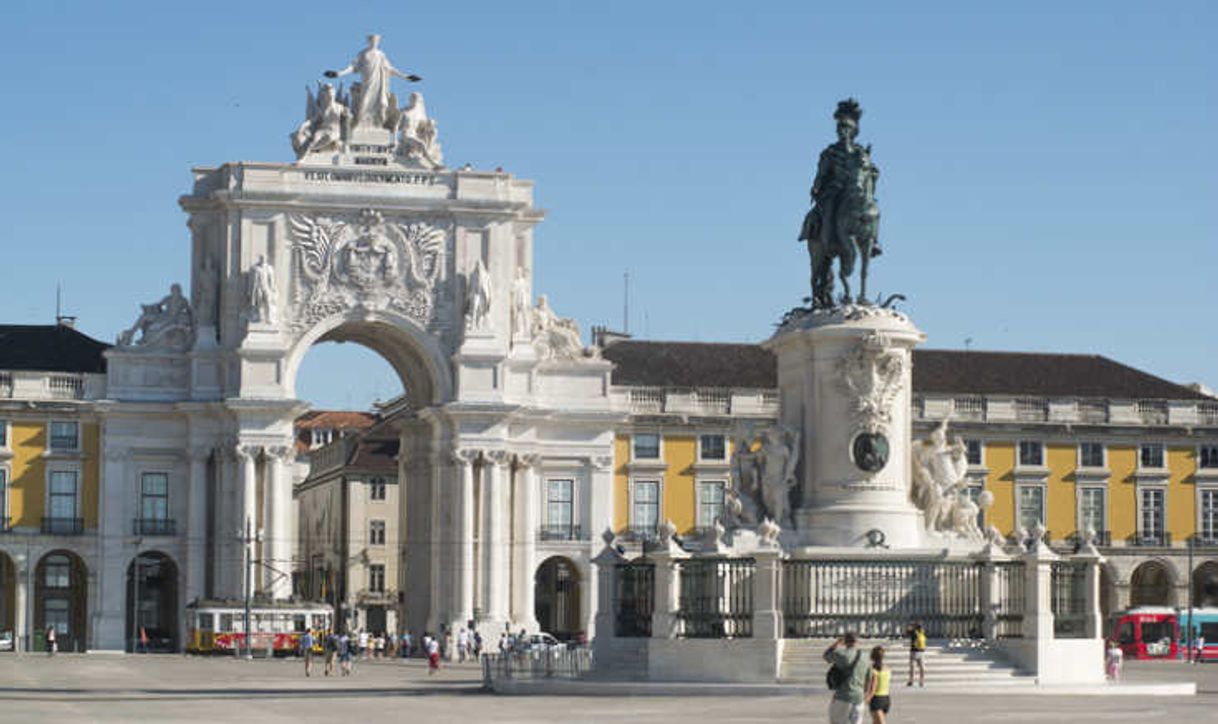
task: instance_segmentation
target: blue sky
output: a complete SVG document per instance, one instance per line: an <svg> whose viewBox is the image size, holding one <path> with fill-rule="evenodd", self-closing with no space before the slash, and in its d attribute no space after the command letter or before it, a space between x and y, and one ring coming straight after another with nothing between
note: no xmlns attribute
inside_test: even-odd
<svg viewBox="0 0 1218 724"><path fill-rule="evenodd" d="M300 121L305 86L354 55L368 31L378 31L394 64L418 73L450 165L499 166L536 182L537 203L549 211L537 234L536 288L582 324L622 325L623 272L631 273L631 332L657 340L758 341L807 291L807 254L795 240L817 154L833 137L832 111L838 99L856 95L865 109L861 136L879 165L883 255L873 267L873 289L907 294L906 308L929 336L928 346L1102 354L1176 381L1218 385L1216 164L1215 3L1206 2L854 3L556 3L298 3L5 3L0 57L9 71L9 100L0 122L9 172L0 177L0 219L4 219L0 295L5 323L47 323L53 319L56 282L83 331L108 341L188 271L188 234L176 198L190 188L190 167L238 160L289 161L288 133ZM396 393L398 383L385 363L351 344L312 350L301 373L301 396L325 406L359 406Z"/></svg>

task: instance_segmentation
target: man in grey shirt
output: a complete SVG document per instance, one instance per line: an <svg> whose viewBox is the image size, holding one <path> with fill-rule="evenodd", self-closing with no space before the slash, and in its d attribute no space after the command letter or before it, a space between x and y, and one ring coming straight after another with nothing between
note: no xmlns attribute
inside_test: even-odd
<svg viewBox="0 0 1218 724"><path fill-rule="evenodd" d="M864 717L864 696L869 667L857 645L857 638L854 632L847 632L844 637L837 639L825 652L823 656L825 661L835 666L845 673L844 679L834 692L829 709L829 724L862 724Z"/></svg>

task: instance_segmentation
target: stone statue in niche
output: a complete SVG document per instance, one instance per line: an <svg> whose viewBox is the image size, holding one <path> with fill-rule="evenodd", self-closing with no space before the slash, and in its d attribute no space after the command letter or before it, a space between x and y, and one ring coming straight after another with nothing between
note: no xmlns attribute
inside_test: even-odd
<svg viewBox="0 0 1218 724"><path fill-rule="evenodd" d="M277 304L277 287L274 270L271 264L266 261L265 256L259 256L258 260L248 273L247 288L249 303L249 319L253 322L272 324L276 323L275 312Z"/></svg>
<svg viewBox="0 0 1218 724"><path fill-rule="evenodd" d="M395 130L396 116L398 112L396 99L391 90L391 77L395 76L411 82L423 80L419 76L402 72L393 66L384 53L379 49L380 35L372 34L367 37L369 45L358 54L349 65L340 70L325 71L325 77L334 78L358 72L361 79L358 85L352 89L351 107L354 117L354 127L367 126Z"/></svg>
<svg viewBox="0 0 1218 724"><path fill-rule="evenodd" d="M414 92L410 95L407 105L398 111L396 124L398 140L398 156L403 160L429 170L443 168L443 156L438 139L437 124L427 116L423 98L420 93Z"/></svg>
<svg viewBox="0 0 1218 724"><path fill-rule="evenodd" d="M491 283L489 274L481 258L478 258L474 267L468 277L467 283L465 309L465 324L467 330L476 331L485 330L488 324L491 301Z"/></svg>
<svg viewBox="0 0 1218 724"><path fill-rule="evenodd" d="M532 311L532 335L540 357L544 360L559 359L575 360L586 356L580 338L579 327L573 319L558 317L549 305L545 294L539 295L537 305Z"/></svg>
<svg viewBox="0 0 1218 724"><path fill-rule="evenodd" d="M138 346L152 348L189 349L194 342L194 323L192 311L188 300L183 296L180 284L171 284L170 294L155 303L141 305L141 314L132 327L119 335L117 342L120 347ZM140 334L139 339L135 338L136 331Z"/></svg>
<svg viewBox="0 0 1218 724"><path fill-rule="evenodd" d="M911 500L923 512L926 531L943 533L981 542L986 537L977 524L978 513L992 505L993 497L989 491L983 491L976 502L968 495L967 462L967 447L958 436L948 441L948 425L945 419L932 432L930 436L914 444L912 452L912 479Z"/></svg>
<svg viewBox="0 0 1218 724"><path fill-rule="evenodd" d="M291 135L292 145L298 160L311 153L341 149L344 141L347 137L351 114L332 84L321 84L315 99L311 90L307 90L307 98L305 119Z"/></svg>
<svg viewBox="0 0 1218 724"><path fill-rule="evenodd" d="M804 219L798 240L807 242L811 265L812 309L829 309L835 307L833 269L834 258L838 263L838 275L843 287L842 304L847 305L855 301L866 305L866 282L870 259L882 253L878 244L879 209L875 199L875 186L880 172L871 159L871 147L856 144L862 110L855 98L838 102L833 118L837 121L838 141L822 150L811 190L813 206ZM852 300L849 281L857 259L860 265L859 295Z"/></svg>
<svg viewBox="0 0 1218 724"><path fill-rule="evenodd" d="M529 338L530 334L531 321L530 298L528 284L525 271L522 267L517 267L513 281L511 292L511 325L513 338Z"/></svg>

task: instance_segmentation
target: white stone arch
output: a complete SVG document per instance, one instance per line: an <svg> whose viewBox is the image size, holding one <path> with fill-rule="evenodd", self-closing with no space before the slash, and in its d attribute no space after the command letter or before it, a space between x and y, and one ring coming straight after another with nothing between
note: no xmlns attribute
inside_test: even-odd
<svg viewBox="0 0 1218 724"><path fill-rule="evenodd" d="M1167 578L1165 591L1167 599L1161 605L1175 606L1180 593L1178 589L1182 581L1182 575L1176 564L1170 558L1157 556L1136 559L1132 561L1128 574L1127 581L1130 588L1130 605L1140 605L1132 600L1133 594L1134 579L1140 570L1148 570L1157 564L1165 573Z"/></svg>
<svg viewBox="0 0 1218 724"><path fill-rule="evenodd" d="M321 320L293 343L285 358L284 391L290 396L296 396L296 377L303 358L315 343L331 341L357 343L379 353L397 373L414 406L420 407L443 403L453 398L453 387L451 367L437 338L423 330L406 316L390 310L376 311L350 310Z"/></svg>

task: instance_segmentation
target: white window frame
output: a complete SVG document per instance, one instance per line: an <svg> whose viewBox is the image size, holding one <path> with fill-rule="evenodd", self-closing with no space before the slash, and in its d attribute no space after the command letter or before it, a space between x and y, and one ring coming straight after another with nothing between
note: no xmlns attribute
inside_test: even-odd
<svg viewBox="0 0 1218 724"><path fill-rule="evenodd" d="M659 432L642 431L631 433L631 460L634 461L648 463L660 463L664 461L664 435ZM657 439L657 456L653 458L640 458L637 454L637 447L636 443L638 435L654 435Z"/></svg>
<svg viewBox="0 0 1218 724"><path fill-rule="evenodd" d="M1168 470L1168 450L1166 444L1161 442L1154 441L1150 442L1143 442L1138 445L1137 465L1137 469L1141 471L1153 471L1160 472ZM1157 446L1160 448L1162 463L1160 466L1147 466L1143 464L1143 449L1150 446Z"/></svg>
<svg viewBox="0 0 1218 724"><path fill-rule="evenodd" d="M1083 440L1078 442L1076 453L1076 467L1091 470L1107 469L1108 465L1108 448L1106 444L1102 442L1090 440ZM1101 452L1101 464L1097 466L1084 464L1083 449L1083 445L1099 445Z"/></svg>
<svg viewBox="0 0 1218 724"><path fill-rule="evenodd" d="M694 523L696 528L706 528L714 525L714 519L706 522L702 522L703 490L705 486L718 486L720 490L720 516L726 506L726 490L728 486L728 480L723 478L714 478L708 477L696 479L694 488L695 498L695 507Z"/></svg>
<svg viewBox="0 0 1218 724"><path fill-rule="evenodd" d="M1083 504L1085 491L1092 490L1099 490L1103 497L1103 503L1101 507L1102 527L1094 529L1096 533L1110 530L1109 525L1109 492L1106 484L1080 483L1076 485L1076 531L1081 537L1086 530Z"/></svg>
<svg viewBox="0 0 1218 724"><path fill-rule="evenodd" d="M173 519L173 513L171 495L172 483L171 485L172 475L170 471L159 469L140 470L137 480L137 513L136 517L142 520L156 520L148 518L144 515L144 480L146 476L163 476L165 481L165 514L163 520Z"/></svg>
<svg viewBox="0 0 1218 724"><path fill-rule="evenodd" d="M371 563L368 567L367 587L369 592L374 593L384 593L387 589L387 566L383 563ZM379 569L380 577L380 587L374 586L374 573L375 569Z"/></svg>
<svg viewBox="0 0 1218 724"><path fill-rule="evenodd" d="M636 502L636 496L637 488L640 483L656 485L656 529L664 522L664 482L662 476L640 478L630 480L630 488L628 518L628 528L634 529L643 525L635 520Z"/></svg>
<svg viewBox="0 0 1218 724"><path fill-rule="evenodd" d="M543 514L543 525L559 525L563 523L550 520L550 482L567 482L570 486L570 520L569 525L574 528L580 526L579 505L579 482L577 477L573 475L550 475L544 477L542 496Z"/></svg>
<svg viewBox="0 0 1218 724"><path fill-rule="evenodd" d="M75 514L73 518L83 518L82 499L83 477L81 467L76 464L55 464L47 466L44 483L44 494L43 517L49 518L56 517L51 515L51 480L54 473L71 473L75 475L76 481L75 501L74 506Z"/></svg>
<svg viewBox="0 0 1218 724"><path fill-rule="evenodd" d="M1157 531L1161 536L1167 532L1168 514L1168 503L1167 486L1156 484L1143 484L1136 487L1136 506L1135 535L1138 539L1149 537L1145 534L1143 524L1144 504L1144 493L1151 491L1158 491L1162 496L1161 530Z"/></svg>
<svg viewBox="0 0 1218 724"><path fill-rule="evenodd" d="M1016 469L1027 469L1042 470L1046 468L1046 447L1043 440L1036 440L1027 439L1017 441L1016 446ZM1040 452L1040 462L1035 464L1023 463L1022 448L1024 444L1035 444L1039 446Z"/></svg>
<svg viewBox="0 0 1218 724"><path fill-rule="evenodd" d="M76 454L80 452L82 447L81 441L82 433L81 424L79 420L60 419L53 419L47 421L46 428L46 452L52 454ZM76 431L74 447L70 448L55 448L53 442L54 438L53 433L53 428L55 424L70 424L75 425Z"/></svg>
<svg viewBox="0 0 1218 724"><path fill-rule="evenodd" d="M378 503L385 502L387 498L387 489L388 485L386 477L381 476L374 476L367 479L368 493L368 501ZM374 493L378 486L381 490L381 494L378 498Z"/></svg>
<svg viewBox="0 0 1218 724"><path fill-rule="evenodd" d="M723 433L699 433L696 440L697 450L696 460L699 462L716 463L721 463L726 464L730 459L730 443L727 435ZM722 439L723 450L724 454L722 458L708 458L703 456L703 452L702 439L705 437L717 437Z"/></svg>
<svg viewBox="0 0 1218 724"><path fill-rule="evenodd" d="M1017 482L1014 487L1015 501L1015 527L1020 528L1025 528L1029 533L1031 528L1023 525L1023 508L1021 491L1025 489L1035 489L1040 491L1040 518L1039 523L1043 526L1047 526L1048 507L1047 484L1039 482Z"/></svg>
<svg viewBox="0 0 1218 724"><path fill-rule="evenodd" d="M1198 536L1210 542L1218 541L1218 484L1197 485L1195 509L1197 514L1195 530ZM1204 533L1205 512L1203 502L1207 493L1213 496L1214 501L1213 514L1213 523L1208 537Z"/></svg>
<svg viewBox="0 0 1218 724"><path fill-rule="evenodd" d="M975 469L985 467L986 457L986 446L985 441L979 438L965 438L966 452L966 462L968 466ZM968 461L968 455L967 446L971 443L976 443L979 448L979 461L975 463Z"/></svg>

